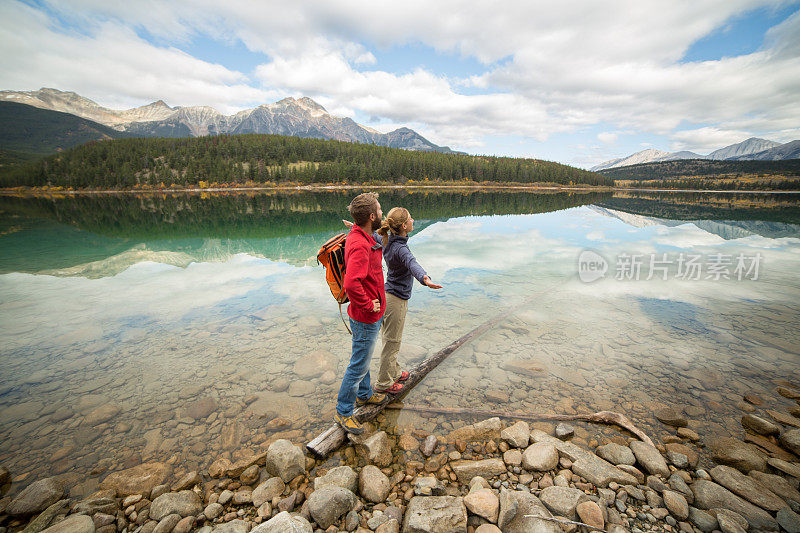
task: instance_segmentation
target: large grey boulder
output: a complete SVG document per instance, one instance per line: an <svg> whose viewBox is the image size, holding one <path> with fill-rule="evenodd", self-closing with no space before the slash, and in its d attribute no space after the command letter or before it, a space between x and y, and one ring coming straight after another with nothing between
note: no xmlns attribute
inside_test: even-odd
<svg viewBox="0 0 800 533"><path fill-rule="evenodd" d="M9 503L6 508L5 513L12 516L25 516L41 512L51 505L59 501L64 494L64 489L62 485L53 478L46 478L34 482L27 487Z"/></svg>
<svg viewBox="0 0 800 533"><path fill-rule="evenodd" d="M766 510L776 512L787 504L777 495L753 478L745 475L739 471L731 467L723 465L718 465L710 470L709 473L715 482L731 491L737 495Z"/></svg>
<svg viewBox="0 0 800 533"><path fill-rule="evenodd" d="M95 533L95 526L92 518L86 515L75 514L70 516L59 522L43 530L42 533Z"/></svg>
<svg viewBox="0 0 800 533"><path fill-rule="evenodd" d="M355 495L347 489L333 485L329 485L313 492L308 499L308 509L311 516L314 520L322 529L326 529L335 523L355 506L357 499Z"/></svg>
<svg viewBox="0 0 800 533"><path fill-rule="evenodd" d="M314 479L314 489L317 490L328 485L333 485L345 488L355 493L358 489L358 476L354 470L349 466L337 466L325 474Z"/></svg>
<svg viewBox="0 0 800 533"><path fill-rule="evenodd" d="M625 464L626 465L635 465L636 459L630 448L612 442L605 445L597 447L594 452L603 459L615 465Z"/></svg>
<svg viewBox="0 0 800 533"><path fill-rule="evenodd" d="M361 471L359 475L358 486L360 494L369 501L375 503L379 503L385 501L391 488L391 483L389 479L380 469L373 465L366 465Z"/></svg>
<svg viewBox="0 0 800 533"><path fill-rule="evenodd" d="M313 533L313 527L306 519L299 515L290 515L286 510L279 513L274 517L258 526L252 529L250 533Z"/></svg>
<svg viewBox="0 0 800 533"><path fill-rule="evenodd" d="M447 496L414 496L410 501L405 513L402 533L464 533L467 529L467 511L461 497Z"/></svg>
<svg viewBox="0 0 800 533"><path fill-rule="evenodd" d="M192 491L185 490L177 493L166 493L159 496L153 501L150 507L150 518L154 520L160 520L171 514L177 514L183 517L191 515L197 515L203 511L203 507L202 502L197 494Z"/></svg>
<svg viewBox="0 0 800 533"><path fill-rule="evenodd" d="M538 442L527 447L523 453L522 464L523 468L530 471L547 471L555 469L558 464L559 458L558 451L552 443L544 442Z"/></svg>
<svg viewBox="0 0 800 533"><path fill-rule="evenodd" d="M281 495L285 489L285 485L283 481L280 477L275 476L266 480L255 488L252 493L252 502L255 507L260 507L265 502L270 501L275 497Z"/></svg>
<svg viewBox="0 0 800 533"><path fill-rule="evenodd" d="M711 481L705 480L697 480L692 486L695 498L695 504L702 509L715 509L720 508L729 509L745 517L752 528L774 531L778 529L778 524L771 515L762 509L743 499L721 486Z"/></svg>
<svg viewBox="0 0 800 533"><path fill-rule="evenodd" d="M670 475L670 470L665 460L658 450L653 446L641 441L634 441L630 443L630 448L636 458L637 462L643 466L649 473L656 475L660 475L666 478Z"/></svg>
<svg viewBox="0 0 800 533"><path fill-rule="evenodd" d="M563 533L558 524L545 520L526 517L525 515L541 516L550 519L552 515L545 505L534 495L525 491L509 491L502 489L500 496L500 510L497 525L504 533Z"/></svg>
<svg viewBox="0 0 800 533"><path fill-rule="evenodd" d="M51 505L27 524L23 533L38 533L48 527L57 515L61 513L62 509L69 503L69 499L63 499Z"/></svg>
<svg viewBox="0 0 800 533"><path fill-rule="evenodd" d="M573 520L577 519L576 509L577 505L588 498L582 491L574 488L557 486L543 488L538 497L550 511L555 514L566 517Z"/></svg>
<svg viewBox="0 0 800 533"><path fill-rule="evenodd" d="M532 442L546 442L551 444L557 449L559 454L573 462L572 471L596 486L607 487L609 483L615 482L621 485L636 484L638 479L633 475L624 471L599 457L592 452L570 442L562 441L539 430L532 430L530 437Z"/></svg>
<svg viewBox="0 0 800 533"><path fill-rule="evenodd" d="M301 449L285 439L279 439L269 446L266 457L266 469L271 475L280 477L286 483L305 472L305 457Z"/></svg>

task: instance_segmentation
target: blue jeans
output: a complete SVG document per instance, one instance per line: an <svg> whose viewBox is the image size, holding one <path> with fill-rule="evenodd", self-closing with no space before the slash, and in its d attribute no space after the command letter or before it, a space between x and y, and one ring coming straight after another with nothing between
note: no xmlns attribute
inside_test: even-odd
<svg viewBox="0 0 800 533"><path fill-rule="evenodd" d="M350 326L352 333L352 353L350 361L344 375L338 396L336 412L343 417L351 416L354 409L354 404L357 397L366 400L372 395L369 370L372 352L381 327L382 319L372 323L363 323L349 318Z"/></svg>

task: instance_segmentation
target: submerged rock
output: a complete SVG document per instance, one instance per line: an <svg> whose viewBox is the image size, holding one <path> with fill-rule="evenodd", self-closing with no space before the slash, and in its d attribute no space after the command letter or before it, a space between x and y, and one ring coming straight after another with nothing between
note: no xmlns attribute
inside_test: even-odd
<svg viewBox="0 0 800 533"><path fill-rule="evenodd" d="M123 497L138 494L149 495L151 490L155 487L164 483L172 473L172 469L168 464L154 462L150 463L141 464L125 470L109 474L100 484L100 488L115 490L117 497Z"/></svg>
<svg viewBox="0 0 800 533"><path fill-rule="evenodd" d="M765 471L767 462L763 453L758 450L755 446L745 443L737 439L728 437L713 439L709 444L712 454L712 459L718 463L731 466L745 473L752 470Z"/></svg>
<svg viewBox="0 0 800 533"><path fill-rule="evenodd" d="M744 428L749 429L759 434L768 436L772 435L776 435L780 433L780 427L773 423L760 417L750 414L742 415L741 423Z"/></svg>

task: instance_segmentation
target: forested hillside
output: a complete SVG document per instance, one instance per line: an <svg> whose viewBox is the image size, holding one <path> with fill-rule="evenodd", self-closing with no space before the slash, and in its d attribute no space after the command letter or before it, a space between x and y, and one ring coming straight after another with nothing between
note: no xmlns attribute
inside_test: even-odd
<svg viewBox="0 0 800 533"><path fill-rule="evenodd" d="M413 151L353 143L273 135L250 134L171 139L159 138L122 139L114 141L92 142L19 168L8 169L0 175L0 186L58 186L76 188L126 188L181 185L207 185L213 183L405 183L410 180L502 182L613 185L613 179L599 174L556 163L532 159L464 155Z"/></svg>
<svg viewBox="0 0 800 533"><path fill-rule="evenodd" d="M129 135L95 122L66 113L38 108L12 102L0 102L0 149L5 154L15 154L18 159L32 158L34 154L50 154L95 140L125 138ZM3 157L5 162L14 163L14 157Z"/></svg>
<svg viewBox="0 0 800 533"><path fill-rule="evenodd" d="M693 159L691 160L675 160L640 164L614 168L598 171L604 175L619 180L644 180L701 177L713 178L745 176L800 176L800 159L769 161L745 160L738 161Z"/></svg>

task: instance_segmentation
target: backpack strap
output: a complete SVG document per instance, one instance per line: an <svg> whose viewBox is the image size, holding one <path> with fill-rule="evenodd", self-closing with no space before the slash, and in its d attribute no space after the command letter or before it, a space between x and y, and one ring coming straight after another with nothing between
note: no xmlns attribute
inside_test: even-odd
<svg viewBox="0 0 800 533"><path fill-rule="evenodd" d="M340 316L342 319L344 325L348 332L352 337L352 332L344 319L342 311L342 305L343 304L339 303Z"/></svg>

